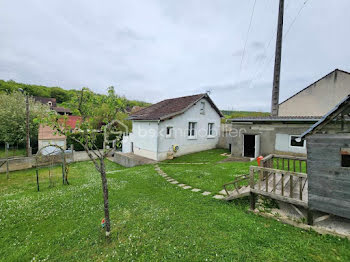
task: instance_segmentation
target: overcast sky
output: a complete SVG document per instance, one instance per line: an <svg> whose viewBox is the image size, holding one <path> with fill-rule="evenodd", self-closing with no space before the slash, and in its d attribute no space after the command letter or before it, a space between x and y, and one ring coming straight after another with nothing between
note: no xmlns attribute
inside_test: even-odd
<svg viewBox="0 0 350 262"><path fill-rule="evenodd" d="M0 0L1 13L0 18L0 79L51 86L58 86L68 89L77 89L86 86L99 93L105 93L108 86L114 85L118 93L130 98L153 102L168 98L204 92L210 89L213 100L222 109L269 111L273 72L273 60L277 22L278 0L257 0L249 35L248 28L255 0L127 0L121 1L63 0ZM304 5L305 0L286 0L280 102L336 68L350 71L350 36L349 32L350 18L350 0L310 0ZM242 56L246 38L247 42L243 63Z"/></svg>

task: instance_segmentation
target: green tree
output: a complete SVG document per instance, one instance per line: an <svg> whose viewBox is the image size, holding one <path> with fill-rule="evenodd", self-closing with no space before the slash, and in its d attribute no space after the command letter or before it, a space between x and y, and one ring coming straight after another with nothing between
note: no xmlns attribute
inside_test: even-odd
<svg viewBox="0 0 350 262"><path fill-rule="evenodd" d="M44 122L46 124L52 127L57 133L68 136L82 146L97 170L100 174L102 183L104 206L104 211L106 227L106 236L110 236L110 220L109 211L108 186L106 174L105 159L111 152L114 149L109 149L106 145L102 149L97 146L97 135L103 131L106 137L109 137L113 131L117 130L118 125L115 125L118 111L118 107L113 108L110 104L105 101L103 96L96 96L93 92L86 88L82 88L78 104L78 109L79 115L83 118L77 126L73 133L79 134L77 136L73 135L70 127L66 125L67 116L62 116L58 115L54 112L51 112ZM112 93L108 96L113 97ZM115 101L110 101L116 104Z"/></svg>
<svg viewBox="0 0 350 262"><path fill-rule="evenodd" d="M18 144L22 145L25 144L26 132L26 111L25 95L16 91L9 94L5 93L0 93L0 142L7 142L11 144ZM33 142L37 141L38 131L38 123L35 123L34 119L40 118L44 118L49 111L49 107L40 103L36 102L31 98L29 98L29 115L30 133L31 141Z"/></svg>
<svg viewBox="0 0 350 262"><path fill-rule="evenodd" d="M56 98L57 103L62 103L68 101L69 101L70 97L69 96L68 91L61 89L63 88L56 87L52 87L50 90L50 95L52 98Z"/></svg>

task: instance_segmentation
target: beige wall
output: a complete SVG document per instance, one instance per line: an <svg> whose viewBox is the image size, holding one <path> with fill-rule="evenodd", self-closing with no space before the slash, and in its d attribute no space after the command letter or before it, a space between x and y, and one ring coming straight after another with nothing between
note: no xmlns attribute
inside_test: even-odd
<svg viewBox="0 0 350 262"><path fill-rule="evenodd" d="M343 99L350 93L350 74L337 70L315 83L308 88L302 91L298 94L288 100L284 102L279 105L279 116L322 116L329 112L332 109Z"/></svg>

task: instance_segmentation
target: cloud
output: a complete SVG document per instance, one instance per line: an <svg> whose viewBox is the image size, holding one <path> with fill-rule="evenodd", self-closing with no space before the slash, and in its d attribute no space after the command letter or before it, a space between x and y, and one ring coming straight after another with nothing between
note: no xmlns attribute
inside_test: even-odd
<svg viewBox="0 0 350 262"><path fill-rule="evenodd" d="M263 50L265 49L265 44L263 42L257 41L253 41L252 43L251 41L250 47L256 51Z"/></svg>
<svg viewBox="0 0 350 262"><path fill-rule="evenodd" d="M274 41L268 46L269 42L275 34L276 26L278 3L267 5L262 1L258 1L249 37L243 66L240 71L240 65L251 9L250 1L233 1L189 0L167 1L160 0L136 1L108 0L104 1L80 0L65 2L58 0L43 1L33 0L22 1L21 0L3 1L0 19L0 33L2 37L0 45L0 79L12 79L20 82L62 87L68 89L86 86L99 93L105 93L107 87L113 85L118 92L132 99L139 99L151 102L156 102L162 99L202 92L211 89L213 99L220 108L232 107L244 110L269 110L272 84L273 62L267 64L258 62L274 56ZM330 1L308 1L283 43L281 83L281 99L285 98L326 74L335 68L350 70L348 46L350 45L350 35L346 34L348 17L346 10L350 10L350 2L346 0ZM304 0L291 1L286 12L285 29L289 26ZM260 72L257 77L251 84L251 79L256 76Z"/></svg>
<svg viewBox="0 0 350 262"><path fill-rule="evenodd" d="M239 50L238 50L232 53L232 56L235 57L242 57L243 53L243 49Z"/></svg>

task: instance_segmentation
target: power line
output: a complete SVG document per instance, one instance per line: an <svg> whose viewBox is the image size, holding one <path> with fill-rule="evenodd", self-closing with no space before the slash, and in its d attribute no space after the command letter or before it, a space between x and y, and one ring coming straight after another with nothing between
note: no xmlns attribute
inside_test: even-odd
<svg viewBox="0 0 350 262"><path fill-rule="evenodd" d="M249 35L251 27L254 14L256 3L258 1L254 0L254 2L252 12L250 18L249 26L248 29L245 42L242 56L240 65L239 74L239 79L240 77L240 76L242 68L244 58L246 49L246 47ZM239 81L240 83L240 80Z"/></svg>
<svg viewBox="0 0 350 262"><path fill-rule="evenodd" d="M290 30L299 16L301 12L306 5L309 0L305 0L303 4L299 10L297 14L291 23L289 27L286 32L285 37L287 36Z"/></svg>
<svg viewBox="0 0 350 262"><path fill-rule="evenodd" d="M290 31L292 27L301 13L304 7L305 7L309 0L305 0L303 4L299 9L298 13L297 14L292 21L289 26L286 32L283 37L283 39L284 41ZM261 78L262 74L266 71L267 67L271 62L273 58L273 53L268 60L265 59L265 63L263 65L263 70L256 74L256 77L253 78L250 83L249 87L251 86L252 82ZM268 61L267 64L266 61L267 61Z"/></svg>
<svg viewBox="0 0 350 262"><path fill-rule="evenodd" d="M260 68L261 65L265 66L266 63L267 53L272 42L276 34L276 32L274 31L269 40L268 44L265 46L263 55L262 56L262 57L257 60L254 66L256 66L256 65ZM287 11L291 1L287 1L287 5L286 6L285 11ZM249 88L251 85L253 80L252 80L249 85ZM257 71L255 75L257 75L258 72ZM248 78L251 79L252 79L252 77Z"/></svg>

